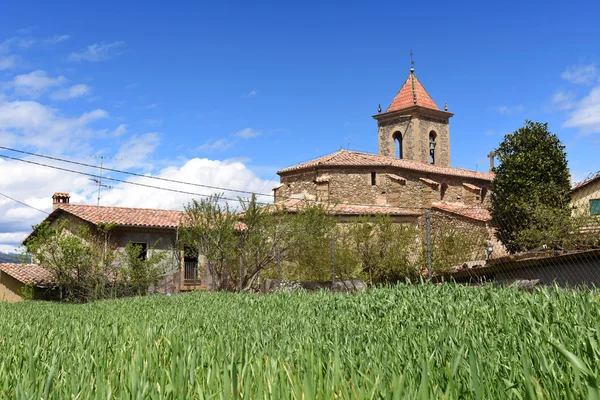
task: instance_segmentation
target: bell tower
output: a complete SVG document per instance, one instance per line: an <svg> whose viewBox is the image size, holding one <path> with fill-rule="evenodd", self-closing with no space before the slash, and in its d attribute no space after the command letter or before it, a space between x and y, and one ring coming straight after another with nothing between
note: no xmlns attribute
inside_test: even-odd
<svg viewBox="0 0 600 400"><path fill-rule="evenodd" d="M386 111L372 116L378 123L378 151L381 155L416 161L443 166L450 166L450 143L449 120L453 115L447 111L447 103L444 111L440 110L417 78L414 72L414 67L410 67L410 74Z"/></svg>

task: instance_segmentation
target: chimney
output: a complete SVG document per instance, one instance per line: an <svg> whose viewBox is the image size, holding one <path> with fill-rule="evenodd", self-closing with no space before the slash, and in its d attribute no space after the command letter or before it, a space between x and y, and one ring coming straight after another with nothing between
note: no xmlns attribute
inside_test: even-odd
<svg viewBox="0 0 600 400"><path fill-rule="evenodd" d="M53 210L57 209L60 205L61 204L69 204L69 201L70 197L69 193L57 192L56 191L52 197L53 201Z"/></svg>

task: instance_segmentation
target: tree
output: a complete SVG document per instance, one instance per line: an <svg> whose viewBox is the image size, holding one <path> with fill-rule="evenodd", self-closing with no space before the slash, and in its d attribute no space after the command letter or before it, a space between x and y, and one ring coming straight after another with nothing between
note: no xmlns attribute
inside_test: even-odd
<svg viewBox="0 0 600 400"><path fill-rule="evenodd" d="M196 253L205 257L211 278L212 290L221 290L228 289L234 277L230 273L233 267L232 263L235 261L238 242L235 231L236 222L234 214L230 210L227 204L222 204L220 195L213 195L199 201L194 200L184 207L184 214L179 231L179 240L181 245L194 249Z"/></svg>
<svg viewBox="0 0 600 400"><path fill-rule="evenodd" d="M94 227L98 234L94 234L87 225L74 225L63 222L52 224L46 222L33 227L36 234L30 238L25 244L26 253L34 260L50 272L56 285L59 289L61 299L74 302L84 302L108 297L111 287L111 277L115 276L114 263L115 255L114 250L109 243L110 231L113 225L103 224Z"/></svg>
<svg viewBox="0 0 600 400"><path fill-rule="evenodd" d="M168 251L156 251L157 241L153 246L144 253L144 249L140 245L129 242L120 254L121 274L124 279L127 286L134 290L136 295L142 296L147 294L150 287L157 285L166 268L164 261L169 253Z"/></svg>
<svg viewBox="0 0 600 400"><path fill-rule="evenodd" d="M496 228L496 235L509 252L513 253L543 245L550 247L560 247L561 239L569 235L570 201L570 179L564 147L557 136L549 132L547 123L534 122L527 120L525 125L513 133L505 136L503 141L495 151L496 156L501 163L494 169L495 177L492 183L491 208L491 215Z"/></svg>

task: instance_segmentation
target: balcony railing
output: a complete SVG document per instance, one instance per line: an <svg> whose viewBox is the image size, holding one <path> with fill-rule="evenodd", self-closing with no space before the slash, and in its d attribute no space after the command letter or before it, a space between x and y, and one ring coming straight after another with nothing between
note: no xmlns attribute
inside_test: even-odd
<svg viewBox="0 0 600 400"><path fill-rule="evenodd" d="M198 262L184 262L184 282L187 284L193 284L200 283L200 281L198 271Z"/></svg>

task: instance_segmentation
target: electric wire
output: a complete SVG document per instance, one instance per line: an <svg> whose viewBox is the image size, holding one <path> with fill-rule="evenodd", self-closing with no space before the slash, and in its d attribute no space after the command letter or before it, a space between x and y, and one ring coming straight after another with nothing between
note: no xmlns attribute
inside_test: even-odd
<svg viewBox="0 0 600 400"><path fill-rule="evenodd" d="M32 206L24 202L14 198L2 193L0 193L0 195L13 201L30 208L42 213L49 215L49 213L47 212Z"/></svg>
<svg viewBox="0 0 600 400"><path fill-rule="evenodd" d="M203 184L181 181L165 178L141 174L129 171L121 170L106 167L102 167L103 170L122 174L145 178L174 183L200 187L231 192L250 194L272 197L272 194L261 193L257 193L245 190L228 188ZM45 155L12 148L0 146L1 149L28 155L72 164L92 168L99 168L98 166L91 164L55 157Z"/></svg>

